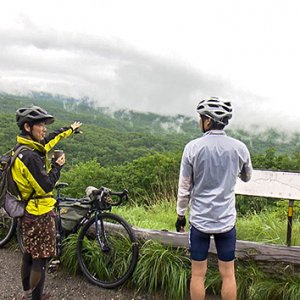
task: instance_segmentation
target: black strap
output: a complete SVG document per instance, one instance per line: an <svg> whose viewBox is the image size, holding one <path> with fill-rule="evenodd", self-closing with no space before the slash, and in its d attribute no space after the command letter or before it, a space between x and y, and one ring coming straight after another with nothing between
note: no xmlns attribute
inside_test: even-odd
<svg viewBox="0 0 300 300"><path fill-rule="evenodd" d="M11 166L12 166L16 158L21 151L26 149L34 151L33 150L33 149L28 146L21 144L17 143L14 153L12 157ZM39 196L33 197L34 193L35 195L35 191L33 188L33 192L32 192L27 200L23 199L24 203L25 201L26 206L31 199L32 199L36 200L41 199L52 197L54 196L52 195Z"/></svg>
<svg viewBox="0 0 300 300"><path fill-rule="evenodd" d="M30 199L37 199L35 200L48 198L53 198L53 195L46 195L44 196L38 196L32 197L31 195Z"/></svg>
<svg viewBox="0 0 300 300"><path fill-rule="evenodd" d="M15 148L14 153L12 156L11 165L10 163L10 168L12 167L16 159L20 152L26 149L29 150L33 151L33 149L28 146L21 144L17 143ZM29 198L25 200L26 199L22 199L25 203L25 207L26 207L30 199L31 199L35 192L35 190L33 190L33 191L29 197ZM22 194L19 191L20 195Z"/></svg>
<svg viewBox="0 0 300 300"><path fill-rule="evenodd" d="M17 148L14 151L14 155L13 153L12 158L10 166L11 168L12 166L20 152L23 150L28 149L28 150L32 150L32 148L28 147L29 146L17 144Z"/></svg>

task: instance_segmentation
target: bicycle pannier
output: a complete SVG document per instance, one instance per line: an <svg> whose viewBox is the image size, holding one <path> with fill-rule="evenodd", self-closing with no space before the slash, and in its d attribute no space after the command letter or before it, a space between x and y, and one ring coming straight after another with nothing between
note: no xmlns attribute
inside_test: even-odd
<svg viewBox="0 0 300 300"><path fill-rule="evenodd" d="M59 205L61 210L60 210L62 226L64 230L70 231L75 227L77 223L81 221L86 214L89 209L90 209L91 205L86 203L65 201L61 201Z"/></svg>

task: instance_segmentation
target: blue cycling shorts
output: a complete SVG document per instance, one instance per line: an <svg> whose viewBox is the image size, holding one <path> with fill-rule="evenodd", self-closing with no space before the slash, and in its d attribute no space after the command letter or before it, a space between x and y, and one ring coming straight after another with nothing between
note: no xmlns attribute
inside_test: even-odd
<svg viewBox="0 0 300 300"><path fill-rule="evenodd" d="M191 226L189 233L189 243L190 247L191 259L197 261L201 261L206 260L208 256L208 252L210 244L210 239L212 235L214 236L215 244L217 252L218 259L225 262L234 260L235 258L236 234L236 230L235 225L231 230L227 232L221 233L216 234L204 233L196 229L195 227Z"/></svg>

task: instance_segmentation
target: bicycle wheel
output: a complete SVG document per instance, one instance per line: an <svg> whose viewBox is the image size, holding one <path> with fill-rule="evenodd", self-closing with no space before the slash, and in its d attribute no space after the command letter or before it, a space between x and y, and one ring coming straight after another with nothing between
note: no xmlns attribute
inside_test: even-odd
<svg viewBox="0 0 300 300"><path fill-rule="evenodd" d="M17 223L17 219L13 218L12 218L8 215L4 209L5 208L0 208L0 248L1 248L9 242L12 238L16 230Z"/></svg>
<svg viewBox="0 0 300 300"><path fill-rule="evenodd" d="M94 217L89 220L83 227L79 234L77 246L77 253L80 267L84 274L90 282L103 288L116 288L122 285L132 274L136 266L138 258L138 245L136 241L134 233L131 227L125 220L118 216L110 213L99 214L97 225ZM96 224L98 228L98 239L96 232Z"/></svg>

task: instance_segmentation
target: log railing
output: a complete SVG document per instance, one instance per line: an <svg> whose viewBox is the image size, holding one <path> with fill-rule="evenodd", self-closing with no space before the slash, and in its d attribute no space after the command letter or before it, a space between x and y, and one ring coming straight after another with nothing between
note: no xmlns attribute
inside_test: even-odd
<svg viewBox="0 0 300 300"><path fill-rule="evenodd" d="M282 245L267 244L255 242L238 240L236 246L236 258L243 260L250 260L268 262L282 262L288 264L296 265L300 266L300 247L296 246L289 247ZM166 246L188 248L188 234L186 233L169 232L157 230L142 229L138 228L134 228L135 233L138 239L147 240L152 240L157 241L161 243ZM209 252L216 255L216 249L212 238L211 241Z"/></svg>
<svg viewBox="0 0 300 300"><path fill-rule="evenodd" d="M236 246L236 258L243 260L251 259L255 261L272 262L281 262L300 266L300 247L291 245L292 225L294 201L300 200L300 173L273 171L254 170L250 181L246 183L238 180L235 190L236 194L275 198L283 199L288 201L287 214L287 246L281 245L267 244L255 242L238 240ZM177 247L188 247L188 238L187 233L180 233L155 230L141 229L134 229L138 238L155 240L160 242L165 245ZM209 253L216 254L215 246L212 238Z"/></svg>

